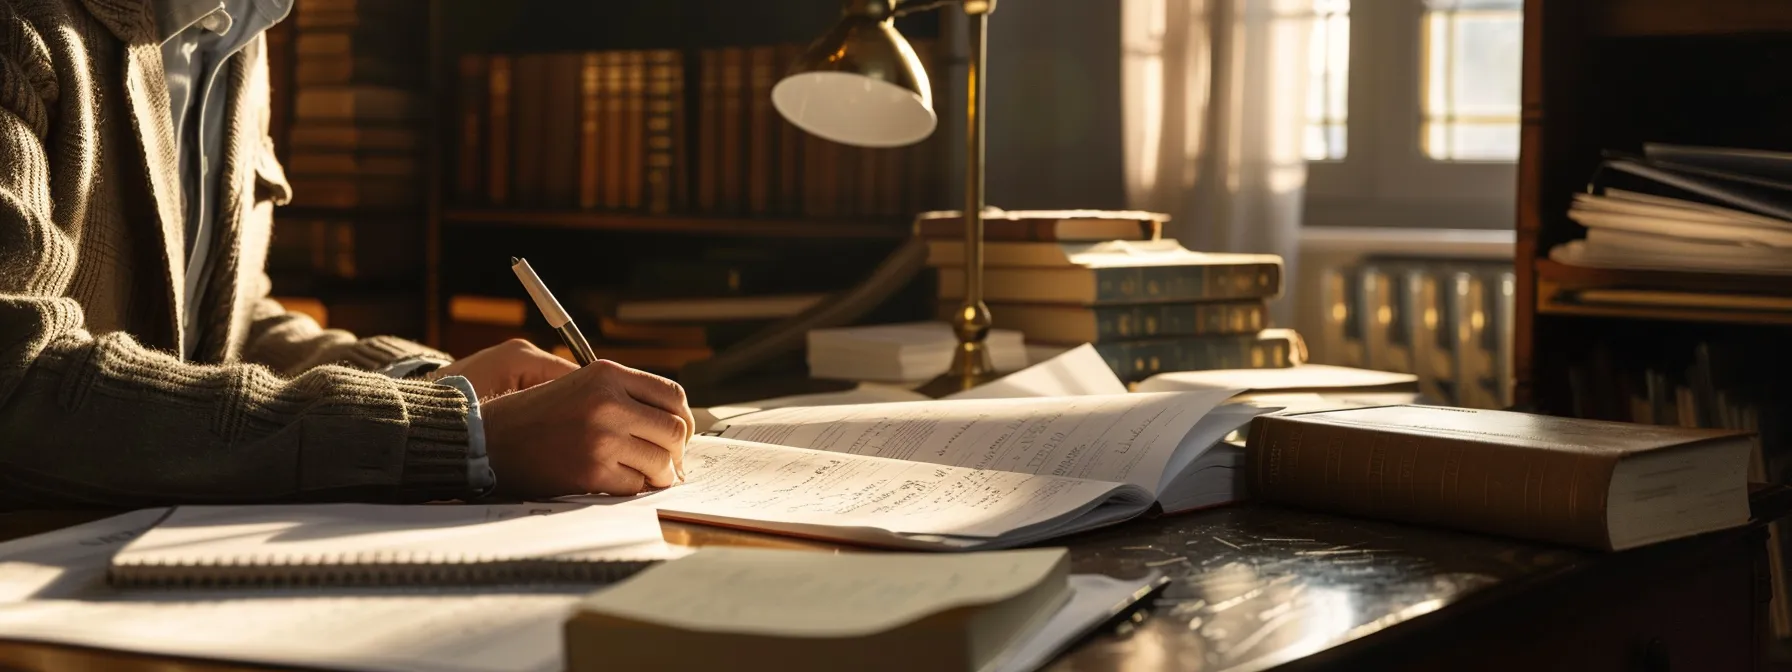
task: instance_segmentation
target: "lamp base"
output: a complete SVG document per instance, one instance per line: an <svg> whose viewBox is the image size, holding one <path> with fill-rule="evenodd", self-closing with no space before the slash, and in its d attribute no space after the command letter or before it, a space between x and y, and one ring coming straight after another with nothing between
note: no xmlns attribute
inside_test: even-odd
<svg viewBox="0 0 1792 672"><path fill-rule="evenodd" d="M951 367L944 373L918 388L917 391L931 398L937 399L973 388L992 381L1000 377L993 367L985 344L981 339L960 342Z"/></svg>

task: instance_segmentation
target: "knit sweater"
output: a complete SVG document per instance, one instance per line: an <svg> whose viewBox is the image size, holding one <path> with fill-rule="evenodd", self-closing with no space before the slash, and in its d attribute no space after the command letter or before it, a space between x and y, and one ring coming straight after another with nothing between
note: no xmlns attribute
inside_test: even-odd
<svg viewBox="0 0 1792 672"><path fill-rule="evenodd" d="M270 301L264 267L274 205L288 199L288 187L267 137L268 88L264 44L259 40L230 59L220 74L228 91L214 264L200 305L184 305L182 195L157 34L149 0L0 0L0 507L143 506L166 503L342 499L408 501L469 496L467 399L452 386L392 379L371 371L403 357L440 353L394 338L361 338L325 328ZM201 312L197 362L176 357L187 310Z"/></svg>

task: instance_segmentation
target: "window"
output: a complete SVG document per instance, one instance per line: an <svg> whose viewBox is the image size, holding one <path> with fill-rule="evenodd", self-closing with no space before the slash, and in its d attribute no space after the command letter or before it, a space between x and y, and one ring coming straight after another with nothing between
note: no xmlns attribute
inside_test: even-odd
<svg viewBox="0 0 1792 672"><path fill-rule="evenodd" d="M1520 124L1520 83L1522 44L1522 0L1311 0L1313 13L1308 50L1306 126L1301 145L1308 164L1306 223L1321 226L1397 226L1433 228L1511 228Z"/></svg>

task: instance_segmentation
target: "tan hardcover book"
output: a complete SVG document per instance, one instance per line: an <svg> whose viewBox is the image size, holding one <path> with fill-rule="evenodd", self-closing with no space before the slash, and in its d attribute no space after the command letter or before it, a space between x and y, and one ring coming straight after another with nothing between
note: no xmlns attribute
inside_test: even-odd
<svg viewBox="0 0 1792 672"><path fill-rule="evenodd" d="M743 48L728 47L721 50L720 63L719 97L721 102L718 159L721 168L720 179L719 207L726 213L740 213L745 207L745 164L746 98L748 94L746 83L746 52Z"/></svg>
<svg viewBox="0 0 1792 672"><path fill-rule="evenodd" d="M698 80L699 93L697 178L695 191L696 205L700 211L708 213L718 212L720 200L720 124L721 114L719 93L720 69L720 50L706 49L700 52Z"/></svg>
<svg viewBox="0 0 1792 672"><path fill-rule="evenodd" d="M578 206L584 209L596 209L601 203L601 116L602 54L598 52L586 52L581 55L579 126L579 165Z"/></svg>
<svg viewBox="0 0 1792 672"><path fill-rule="evenodd" d="M1068 210L1060 211L1004 211L992 208L984 214L985 240L997 241L1096 242L1116 240L1139 241L1155 240L1160 237L1163 223L1170 218L1166 214L1135 211ZM962 211L931 211L917 215L916 229L919 235L926 238L963 239L964 225Z"/></svg>
<svg viewBox="0 0 1792 672"><path fill-rule="evenodd" d="M774 124L777 140L776 212L787 215L801 215L804 209L802 159L804 155L804 132L782 118L782 115L775 115ZM803 46L799 44L787 44L776 47L776 73L783 73L802 52Z"/></svg>
<svg viewBox="0 0 1792 672"><path fill-rule="evenodd" d="M709 548L587 598L566 622L567 669L573 672L636 668L699 670L738 668L740 660L776 660L781 671L858 670L868 671L997 669L1004 654L1055 615L1071 598L1067 551L1061 548L921 557L869 554L824 554L772 549Z"/></svg>
<svg viewBox="0 0 1792 672"><path fill-rule="evenodd" d="M543 158L549 140L546 131L548 100L548 82L550 58L549 54L520 54L515 57L513 76L512 131L514 154L512 181L511 188L517 204L525 206L537 206L542 204L544 195Z"/></svg>
<svg viewBox="0 0 1792 672"><path fill-rule="evenodd" d="M1581 420L1499 411L1417 406L1388 406L1259 417L1253 422L1248 441L1246 472L1258 499L1347 514L1448 527L1605 550L1620 550L1747 523L1749 515L1747 481L1749 433Z"/></svg>
<svg viewBox="0 0 1792 672"><path fill-rule="evenodd" d="M625 104L624 63L623 52L613 51L603 53L601 70L602 94L601 140L603 189L602 208L614 210L621 207L623 202L625 146L624 112Z"/></svg>
<svg viewBox="0 0 1792 672"><path fill-rule="evenodd" d="M510 204L511 113L511 93L512 57L506 54L495 54L490 56L488 66L488 88L486 148L488 152L486 187L488 201L494 205Z"/></svg>
<svg viewBox="0 0 1792 672"><path fill-rule="evenodd" d="M1075 265L1064 267L986 267L983 278L986 300L994 302L1106 305L1240 300L1276 297L1281 291L1282 259L1274 255L1186 252L1140 259L1118 254L1078 257ZM963 298L963 274L946 272L939 276L939 296L946 299Z"/></svg>
<svg viewBox="0 0 1792 672"><path fill-rule="evenodd" d="M679 139L683 129L679 122L682 96L679 73L682 69L681 54L674 50L653 50L646 54L645 160L645 207L651 214L664 214L672 211L677 185L682 144Z"/></svg>
<svg viewBox="0 0 1792 672"><path fill-rule="evenodd" d="M624 140L621 208L638 211L643 205L646 144L646 55L644 51L635 50L623 53L623 124Z"/></svg>
<svg viewBox="0 0 1792 672"><path fill-rule="evenodd" d="M414 127L396 126L372 126L345 124L309 123L290 129L288 147L291 151L310 150L364 152L382 152L400 154L413 154L423 147L421 130ZM482 120L476 113L472 121L475 145L469 155L476 169L481 160L477 145ZM477 191L479 174L475 172L473 176L473 189Z"/></svg>
<svg viewBox="0 0 1792 672"><path fill-rule="evenodd" d="M320 120L325 121L413 121L420 118L424 107L422 94L408 90L388 87L354 86L325 88L301 89L296 95L295 116L300 121Z"/></svg>
<svg viewBox="0 0 1792 672"><path fill-rule="evenodd" d="M771 103L771 90L777 79L776 62L776 46L760 46L748 49L748 118L746 189L747 211L754 215L764 215L773 212L773 182L777 172L775 129L778 115Z"/></svg>
<svg viewBox="0 0 1792 672"><path fill-rule="evenodd" d="M457 89L458 97L455 196L462 201L471 201L480 193L486 157L481 152L486 102L489 98L488 69L488 58L481 54L465 54L459 60Z"/></svg>
<svg viewBox="0 0 1792 672"><path fill-rule="evenodd" d="M571 207L578 202L580 107L582 55L574 52L551 54L549 58L544 131L545 145L542 155L541 179L543 184L542 205L555 208Z"/></svg>

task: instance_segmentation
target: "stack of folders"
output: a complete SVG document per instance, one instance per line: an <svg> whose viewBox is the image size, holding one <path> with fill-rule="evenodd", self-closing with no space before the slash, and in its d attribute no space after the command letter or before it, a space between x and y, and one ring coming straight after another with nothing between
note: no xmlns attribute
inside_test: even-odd
<svg viewBox="0 0 1792 672"><path fill-rule="evenodd" d="M1029 343L1064 347L1091 342L1123 381L1135 382L1164 371L1288 367L1305 360L1305 343L1290 329L1267 329L1267 300L1281 294L1283 261L1275 255L1201 253L1187 250L1176 241L1160 237L1165 214L1142 212L1088 211L991 211L985 216L984 290L996 327L1022 331ZM958 212L922 213L917 228L929 244L929 265L939 269L940 311L943 316L957 310L964 294L964 260L963 225Z"/></svg>
<svg viewBox="0 0 1792 672"><path fill-rule="evenodd" d="M1588 228L1585 239L1567 242L1551 250L1550 258L1566 264L1591 267L1719 273L1792 274L1792 154L1749 149L1697 147L1646 143L1641 155L1610 155L1590 182L1586 193L1576 195L1568 214L1576 222Z"/></svg>

